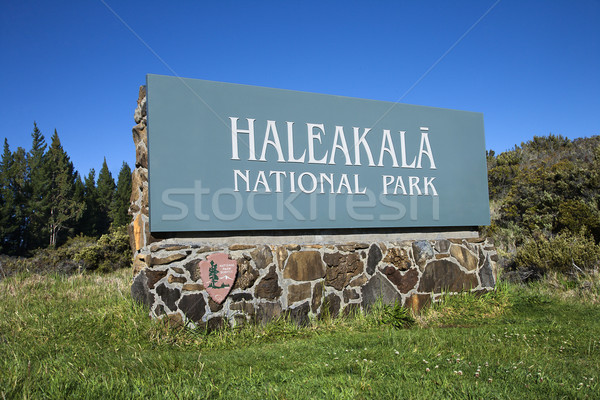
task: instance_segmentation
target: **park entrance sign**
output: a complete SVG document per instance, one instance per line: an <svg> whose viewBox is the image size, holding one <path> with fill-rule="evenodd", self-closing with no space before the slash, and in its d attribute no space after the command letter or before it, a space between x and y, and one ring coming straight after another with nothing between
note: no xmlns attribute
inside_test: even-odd
<svg viewBox="0 0 600 400"><path fill-rule="evenodd" d="M490 223L483 116L477 113L225 83L151 75L140 89L134 116L133 138L136 151L136 167L132 174L130 242L134 254L132 297L147 306L151 317L164 319L170 324L210 329L254 323L266 323L282 316L302 326L324 316L332 317L368 310L376 303L399 304L416 312L447 294L469 291L483 293L494 289L498 256L492 240L479 236L478 227Z"/></svg>
<svg viewBox="0 0 600 400"><path fill-rule="evenodd" d="M467 227L490 224L483 122L483 114L477 113L226 83L152 75L147 75L148 164L151 232L253 231L374 228Z"/></svg>

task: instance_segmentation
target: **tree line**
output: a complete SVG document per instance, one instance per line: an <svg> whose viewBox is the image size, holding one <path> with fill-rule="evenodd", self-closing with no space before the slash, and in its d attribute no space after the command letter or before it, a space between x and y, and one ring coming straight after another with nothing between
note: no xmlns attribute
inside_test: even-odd
<svg viewBox="0 0 600 400"><path fill-rule="evenodd" d="M34 121L31 149L27 151L21 147L12 152L6 137L0 162L0 254L19 255L27 255L33 250L47 246L56 247L71 237L78 235L98 237L106 233L113 227L127 225L129 221L128 210L131 191L131 170L127 163L123 162L116 184L109 170L105 158L96 180L96 173L93 168L83 179L75 169L67 153L63 148L56 130L48 143Z"/></svg>

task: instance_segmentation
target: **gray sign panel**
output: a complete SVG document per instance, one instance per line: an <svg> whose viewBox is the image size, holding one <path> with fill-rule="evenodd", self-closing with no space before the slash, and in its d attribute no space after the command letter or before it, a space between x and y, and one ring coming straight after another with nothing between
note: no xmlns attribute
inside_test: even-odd
<svg viewBox="0 0 600 400"><path fill-rule="evenodd" d="M150 229L154 232L413 227L459 227L485 225L490 221L483 121L483 115L478 113L235 84L152 75L147 75L147 92L149 157Z"/></svg>

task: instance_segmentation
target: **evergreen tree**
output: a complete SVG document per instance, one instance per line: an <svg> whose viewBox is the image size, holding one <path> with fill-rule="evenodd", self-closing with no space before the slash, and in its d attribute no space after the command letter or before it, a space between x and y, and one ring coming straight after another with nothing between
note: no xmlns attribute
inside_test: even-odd
<svg viewBox="0 0 600 400"><path fill-rule="evenodd" d="M70 230L81 217L85 207L85 203L76 201L74 197L75 189L76 172L74 170L73 165L65 151L63 149L56 131L52 137L50 147L44 158L47 166L47 178L49 185L45 198L46 205L49 207L49 212L48 226L50 235L49 244L55 247L59 240L59 236L61 232Z"/></svg>
<svg viewBox="0 0 600 400"><path fill-rule="evenodd" d="M99 234L107 233L111 224L110 210L115 190L115 184L112 175L107 166L106 158L104 158L103 164L98 176L97 187L98 214L99 218L98 225Z"/></svg>
<svg viewBox="0 0 600 400"><path fill-rule="evenodd" d="M79 229L84 235L91 236L100 236L98 225L99 218L98 211L98 206L97 191L95 177L95 171L92 167L84 180L84 193L85 209L82 217L79 223Z"/></svg>
<svg viewBox="0 0 600 400"><path fill-rule="evenodd" d="M43 246L46 242L43 238L48 236L47 223L49 212L48 204L45 201L45 195L48 189L47 172L47 165L44 161L45 152L47 147L44 137L34 121L34 129L32 133L32 146L27 155L27 165L29 177L27 196L27 213L29 218L28 231L28 249L36 248Z"/></svg>
<svg viewBox="0 0 600 400"><path fill-rule="evenodd" d="M114 226L125 226L130 222L130 218L128 214L132 189L131 169L125 161L123 164L118 176L117 184L111 207L111 216Z"/></svg>
<svg viewBox="0 0 600 400"><path fill-rule="evenodd" d="M12 198L12 194L10 188L10 171L12 167L12 154L6 137L4 141L3 153L0 162L0 252L5 253L11 253L11 238L14 230L13 219L14 211L13 213L14 202Z"/></svg>
<svg viewBox="0 0 600 400"><path fill-rule="evenodd" d="M25 208L25 195L27 180L26 153L24 149L19 147L15 153L11 152L7 139L5 137L3 153L0 163L0 195L1 199L0 218L0 249L3 253L12 254L24 254L27 249L25 233L27 229L27 224L28 220Z"/></svg>

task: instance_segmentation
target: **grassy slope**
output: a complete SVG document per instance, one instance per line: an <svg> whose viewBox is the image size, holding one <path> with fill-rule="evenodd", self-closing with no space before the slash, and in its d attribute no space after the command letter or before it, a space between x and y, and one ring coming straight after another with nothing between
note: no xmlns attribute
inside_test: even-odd
<svg viewBox="0 0 600 400"><path fill-rule="evenodd" d="M457 296L429 313L417 327L400 331L376 324L372 318L362 317L349 321L320 322L311 328L298 329L281 322L263 329L248 328L236 333L224 332L208 335L187 331L174 331L148 319L144 310L132 302L129 293L129 270L122 270L108 275L82 275L70 277L17 276L0 282L0 398L242 398L246 399L289 398L597 398L600 391L600 308L596 305L557 297L541 291L504 286L492 296L477 299L471 296Z"/></svg>

